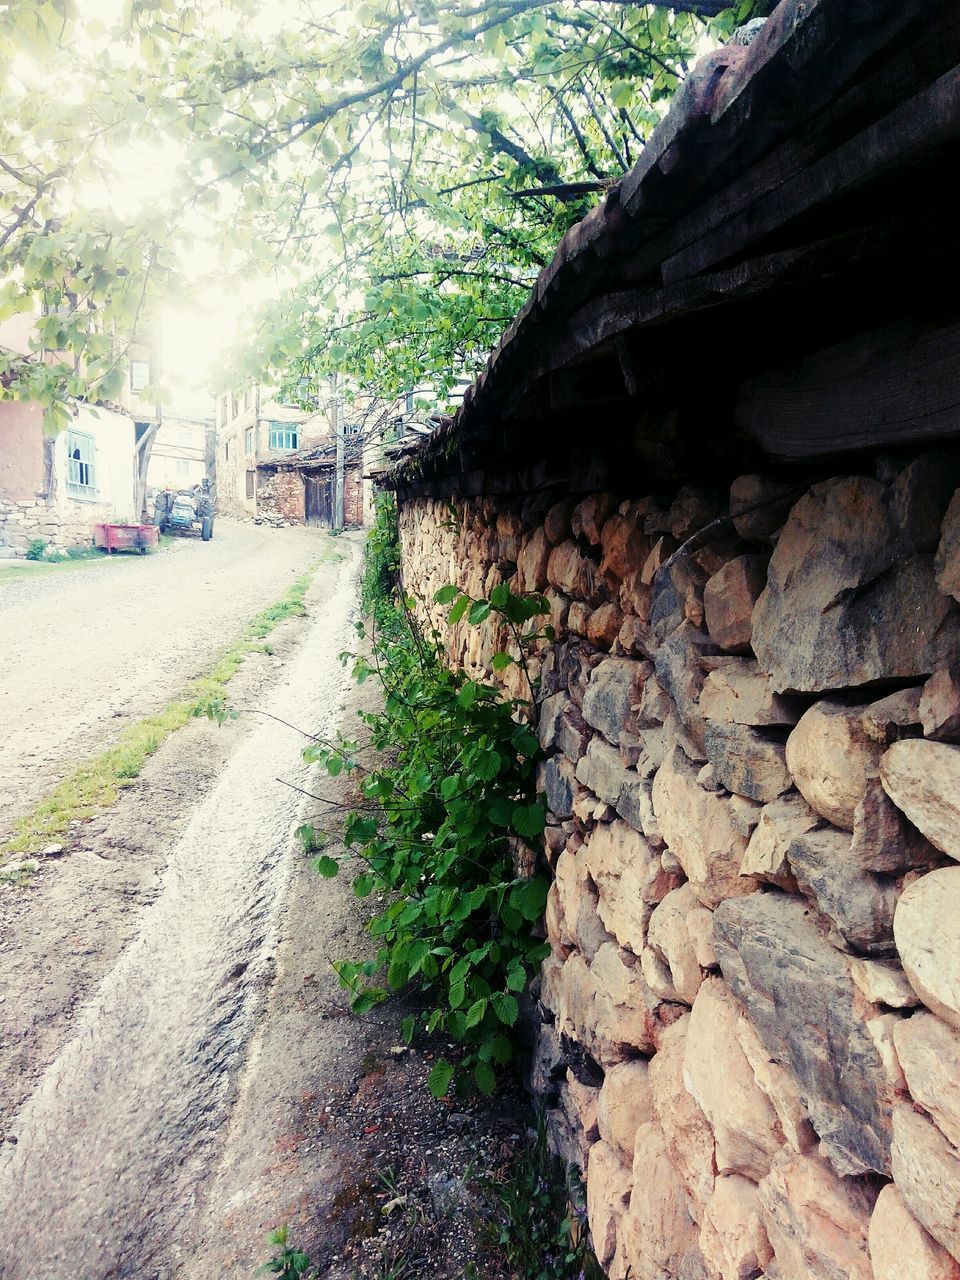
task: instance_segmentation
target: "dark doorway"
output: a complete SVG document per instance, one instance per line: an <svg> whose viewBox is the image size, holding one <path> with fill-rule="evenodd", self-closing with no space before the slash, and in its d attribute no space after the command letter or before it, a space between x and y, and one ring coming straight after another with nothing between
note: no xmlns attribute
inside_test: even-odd
<svg viewBox="0 0 960 1280"><path fill-rule="evenodd" d="M304 475L304 500L305 522L308 526L332 528L333 520L334 480L332 472L318 472Z"/></svg>

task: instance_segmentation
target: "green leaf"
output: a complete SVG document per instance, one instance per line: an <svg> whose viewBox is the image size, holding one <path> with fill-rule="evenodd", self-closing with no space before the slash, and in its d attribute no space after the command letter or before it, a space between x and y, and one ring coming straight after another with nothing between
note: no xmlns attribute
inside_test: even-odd
<svg viewBox="0 0 960 1280"><path fill-rule="evenodd" d="M515 662L515 659L507 653L502 651L493 655L491 662L491 667L494 672L498 672L503 670Z"/></svg>
<svg viewBox="0 0 960 1280"><path fill-rule="evenodd" d="M474 601L469 611L468 621L472 624L476 625L484 621L489 615L491 611L491 606L489 602L484 600Z"/></svg>
<svg viewBox="0 0 960 1280"><path fill-rule="evenodd" d="M493 994L491 1003L497 1016L501 1022L508 1026L513 1026L516 1022L519 1015L519 1008L517 1000L512 994L502 992Z"/></svg>
<svg viewBox="0 0 960 1280"><path fill-rule="evenodd" d="M339 873L339 863L333 858L327 855L324 855L314 860L313 865L314 869L324 878L333 878Z"/></svg>
<svg viewBox="0 0 960 1280"><path fill-rule="evenodd" d="M546 813L542 804L536 802L532 804L516 804L512 810L511 821L512 825L517 834L527 839L535 839L541 835L546 825Z"/></svg>
<svg viewBox="0 0 960 1280"><path fill-rule="evenodd" d="M450 611L448 617L448 621L450 625L455 625L463 616L472 603L470 597L466 595L462 595L453 606Z"/></svg>
<svg viewBox="0 0 960 1280"><path fill-rule="evenodd" d="M434 593L434 601L439 604L449 604L459 595L459 588L454 585L446 585Z"/></svg>
<svg viewBox="0 0 960 1280"><path fill-rule="evenodd" d="M479 1091L488 1096L493 1094L496 1086L496 1073L488 1063L482 1061L477 1063L474 1069L474 1078Z"/></svg>
<svg viewBox="0 0 960 1280"><path fill-rule="evenodd" d="M453 1076L454 1068L449 1062L441 1058L435 1063L428 1076L428 1086L432 1095L439 1099L446 1095Z"/></svg>

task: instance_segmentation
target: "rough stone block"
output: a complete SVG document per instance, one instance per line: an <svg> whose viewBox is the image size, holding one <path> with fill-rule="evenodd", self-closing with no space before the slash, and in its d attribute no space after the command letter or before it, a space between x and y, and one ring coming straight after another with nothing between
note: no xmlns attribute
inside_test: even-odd
<svg viewBox="0 0 960 1280"><path fill-rule="evenodd" d="M919 708L920 719L925 737L939 741L954 742L960 741L960 673L956 668L944 667L933 674L923 687Z"/></svg>
<svg viewBox="0 0 960 1280"><path fill-rule="evenodd" d="M890 486L887 496L894 519L913 548L918 551L935 551L940 539L942 522L960 475L956 455L942 449L922 454L913 460L899 473Z"/></svg>
<svg viewBox="0 0 960 1280"><path fill-rule="evenodd" d="M836 826L852 832L856 809L864 794L869 778L876 772L884 747L867 734L863 725L863 707L849 707L841 702L825 699L814 704L802 717L788 738L786 746L786 763L802 796L815 811Z"/></svg>
<svg viewBox="0 0 960 1280"><path fill-rule="evenodd" d="M778 1118L768 1098L757 1085L752 1069L736 1037L736 1030L741 1012L723 979L709 976L700 987L689 1022L683 1070L684 1083L711 1123L716 1141L716 1165L718 1173L740 1173L757 1181L769 1171L772 1159L785 1140Z"/></svg>
<svg viewBox="0 0 960 1280"><path fill-rule="evenodd" d="M609 515L616 510L619 500L612 494L605 491L588 495L574 506L570 516L571 531L575 537L581 537L592 546L601 546L603 526Z"/></svg>
<svg viewBox="0 0 960 1280"><path fill-rule="evenodd" d="M619 745L623 733L635 726L635 717L632 708L638 704L645 683L653 670L652 663L626 658L605 658L591 672L583 704L583 715L586 722L601 733L612 744Z"/></svg>
<svg viewBox="0 0 960 1280"><path fill-rule="evenodd" d="M960 1265L929 1234L917 1221L907 1208L900 1193L893 1183L881 1189L869 1224L869 1249L874 1280L960 1280Z"/></svg>
<svg viewBox="0 0 960 1280"><path fill-rule="evenodd" d="M952 496L943 520L940 539L935 556L936 581L940 590L960 599L960 488Z"/></svg>
<svg viewBox="0 0 960 1280"><path fill-rule="evenodd" d="M655 638L661 642L684 621L700 628L704 618L704 590L707 580L706 572L690 557L680 555L670 557L657 571L653 579L650 604L650 627Z"/></svg>
<svg viewBox="0 0 960 1280"><path fill-rule="evenodd" d="M712 639L725 651L731 653L745 653L749 651L752 638L752 615L754 607L766 584L766 566L764 558L757 555L743 555L730 560L709 579L703 593L706 628Z"/></svg>
<svg viewBox="0 0 960 1280"><path fill-rule="evenodd" d="M687 762L681 752L675 750L666 760L654 779L652 796L654 808L662 837L683 868L698 898L705 906L714 907L726 897L752 893L756 883L740 874L740 867L748 840L736 829L734 814L729 802L720 794L703 790L696 781L696 769Z"/></svg>
<svg viewBox="0 0 960 1280"><path fill-rule="evenodd" d="M868 1247L869 1224L877 1194L876 1188L868 1179L838 1178L826 1162L813 1156L784 1151L778 1156L769 1175L758 1186L765 1228L776 1259L776 1270L768 1273L784 1280L873 1280Z"/></svg>
<svg viewBox="0 0 960 1280"><path fill-rule="evenodd" d="M932 1120L905 1103L894 1108L893 1117L892 1167L895 1184L907 1208L932 1237L956 1260L960 1260L960 1155Z"/></svg>
<svg viewBox="0 0 960 1280"><path fill-rule="evenodd" d="M960 930L956 927L960 916L960 867L951 866L930 873L908 885L899 899L894 916L894 937L904 971L912 986L926 1006L952 1026L960 1029Z"/></svg>
<svg viewBox="0 0 960 1280"><path fill-rule="evenodd" d="M960 1148L960 1032L928 1012L920 1012L908 1019L899 1019L893 1031L896 1053L912 1097L928 1112L941 1131L954 1147Z"/></svg>
<svg viewBox="0 0 960 1280"><path fill-rule="evenodd" d="M822 821L798 794L790 793L761 808L757 824L751 836L741 864L741 874L753 876L788 890L796 890L796 882L787 858L790 845L795 838L817 827Z"/></svg>
<svg viewBox="0 0 960 1280"><path fill-rule="evenodd" d="M619 1225L628 1204L632 1187L632 1152L630 1163L624 1164L615 1150L602 1141L590 1148L587 1169L587 1213L593 1247L598 1260L603 1267L609 1264L615 1252Z"/></svg>
<svg viewBox="0 0 960 1280"><path fill-rule="evenodd" d="M754 660L730 658L709 672L704 681L699 700L701 714L707 719L752 726L786 726L795 724L803 711L797 700L777 694L773 690L770 677L762 672Z"/></svg>
<svg viewBox="0 0 960 1280"><path fill-rule="evenodd" d="M671 1161L681 1177L686 1193L691 1214L699 1222L713 1193L715 1177L715 1148L713 1131L705 1115L684 1084L683 1069L690 1015L686 1013L663 1032L659 1049L650 1062L648 1076L654 1109L661 1126Z"/></svg>
<svg viewBox="0 0 960 1280"><path fill-rule="evenodd" d="M765 540L781 528L789 513L791 503L796 494L794 487L787 484L779 483L761 475L747 474L739 477L732 483L730 491L730 508L734 527L739 535L748 541L759 542Z"/></svg>
<svg viewBox="0 0 960 1280"><path fill-rule="evenodd" d="M791 844L788 851L789 865L801 889L814 898L820 911L833 922L846 943L854 950L869 954L892 954L895 950L893 938L893 919L898 893L894 881L861 870L852 856L850 836L841 831L819 830L800 835Z"/></svg>
<svg viewBox="0 0 960 1280"><path fill-rule="evenodd" d="M909 549L884 499L883 486L867 477L848 477L829 480L814 486L792 509L770 562L767 583L753 614L753 647L762 669L772 674L776 691L813 692L863 685L876 680L922 676L945 664L957 650L960 616L938 588L931 556L904 554Z"/></svg>
<svg viewBox="0 0 960 1280"><path fill-rule="evenodd" d="M761 1216L758 1188L755 1183L746 1178L733 1174L717 1178L713 1196L706 1208L699 1238L700 1250L706 1263L721 1280L744 1280L761 1275L773 1254Z"/></svg>
<svg viewBox="0 0 960 1280"><path fill-rule="evenodd" d="M648 1060L636 1059L614 1065L606 1072L598 1099L598 1126L601 1139L617 1152L622 1162L628 1165L632 1163L637 1128L655 1118L652 1092L648 1076Z"/></svg>
<svg viewBox="0 0 960 1280"><path fill-rule="evenodd" d="M730 792L764 803L769 803L792 787L792 778L786 764L784 743L771 736L776 730L763 731L744 724L728 723L707 720L704 729L704 749L720 783Z"/></svg>
<svg viewBox="0 0 960 1280"><path fill-rule="evenodd" d="M960 860L960 746L916 739L894 742L880 762L880 775L883 787L894 803L934 847L956 860Z"/></svg>
<svg viewBox="0 0 960 1280"><path fill-rule="evenodd" d="M623 613L617 604L609 602L601 605L592 612L587 623L587 635L592 644L604 651L609 651L617 639L624 620Z"/></svg>
<svg viewBox="0 0 960 1280"><path fill-rule="evenodd" d="M576 768L576 779L610 806L617 807L626 774L626 769L618 750L599 737L595 737L590 743L585 754L578 762Z"/></svg>
<svg viewBox="0 0 960 1280"><path fill-rule="evenodd" d="M658 953L667 966L677 998L689 1005L693 1004L699 990L703 976L691 935L687 927L688 915L700 906L691 885L687 883L672 890L655 906L648 925L647 936L648 946Z"/></svg>
<svg viewBox="0 0 960 1280"><path fill-rule="evenodd" d="M584 865L599 893L597 910L604 925L617 939L620 944L640 956L646 941L646 930L652 909L678 882L678 874L664 871L657 848L624 821L616 820L594 828L583 847Z"/></svg>
<svg viewBox="0 0 960 1280"><path fill-rule="evenodd" d="M841 1175L889 1171L889 1120L887 1112L887 1079L875 1045L865 1027L847 959L824 939L803 900L777 893L764 893L721 903L714 913L714 943L721 970L771 1057L792 1070L811 1121L821 1138L824 1152Z"/></svg>
<svg viewBox="0 0 960 1280"><path fill-rule="evenodd" d="M633 1168L633 1187L628 1210L621 1221L620 1242L624 1261L638 1280L659 1280L676 1274L684 1254L696 1244L697 1229L688 1209L683 1185L670 1159L664 1135L658 1123L648 1122L638 1129Z"/></svg>

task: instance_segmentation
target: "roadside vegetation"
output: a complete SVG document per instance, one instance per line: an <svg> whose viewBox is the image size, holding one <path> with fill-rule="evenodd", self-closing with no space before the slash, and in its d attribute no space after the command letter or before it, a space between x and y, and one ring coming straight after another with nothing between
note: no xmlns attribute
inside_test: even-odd
<svg viewBox="0 0 960 1280"><path fill-rule="evenodd" d="M183 699L168 703L162 710L127 727L114 745L77 767L28 813L15 823L11 838L0 847L0 863L10 855L38 853L48 844L62 840L72 822L91 817L114 804L122 790L137 778L147 759L156 752L168 736L199 715L222 715L229 683L250 652L271 652L264 638L284 620L306 615L304 599L313 574L309 572L291 584L277 602L261 612L248 624L244 635L227 649L211 672L191 683ZM16 873L7 873L6 879L24 879L23 868Z"/></svg>
<svg viewBox="0 0 960 1280"><path fill-rule="evenodd" d="M549 882L539 859L546 808L536 789L535 684L529 700L507 698L498 686L472 680L445 665L440 636L423 633L413 616L417 601L404 596L398 577L399 557L394 502L382 494L367 542L360 653L344 655L358 680L377 679L383 688L383 712L363 715L367 740L312 744L304 753L332 776L354 771L358 803L343 816L302 826L298 834L318 873L334 877L341 869L341 850L348 850L363 864L352 885L357 897L376 903L367 925L372 955L333 963L360 1015L395 997L402 1038L434 1060L425 1082L436 1099L474 1116L479 1132L493 1123L497 1105L477 1095L516 1096L513 1075L520 1058L521 1003L547 949L539 928ZM500 1147L496 1163L446 1175L463 1187L463 1210L474 1261L456 1273L456 1280L595 1280L603 1275L590 1249L581 1188L548 1152L543 1121L529 1114L512 1146ZM411 1167L389 1187L388 1208L406 1206L390 1220L389 1240L353 1274L354 1280L412 1280L421 1275L431 1226L419 1174ZM531 647L550 633L539 624L547 606L540 596L519 597L501 586L479 601L450 586L438 593L437 602L450 604L452 618L479 624L492 615L501 617L514 641L494 665L523 664ZM270 1239L274 1254L259 1273L311 1280L325 1273L282 1227Z"/></svg>

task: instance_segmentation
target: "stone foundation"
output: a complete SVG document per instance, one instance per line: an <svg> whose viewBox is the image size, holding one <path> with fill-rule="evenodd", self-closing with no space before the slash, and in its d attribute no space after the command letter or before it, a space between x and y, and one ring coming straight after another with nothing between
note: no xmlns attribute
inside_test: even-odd
<svg viewBox="0 0 960 1280"><path fill-rule="evenodd" d="M507 580L516 591L545 593L556 637L529 664L539 688L540 784L549 806L545 856L553 876L545 922L552 953L542 968L531 1082L548 1107L554 1146L585 1173L591 1231L598 1257L614 1280L751 1280L958 1280L960 1274L960 592L960 480L954 456L927 454L800 486L744 475L721 493L686 487L668 496L603 492L455 499L456 523L446 497L400 497L405 585L449 643L450 660L524 698L530 690L518 665L494 678L490 660L512 640L494 621L450 628L432 593L452 581L474 597Z"/></svg>

